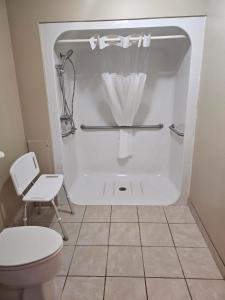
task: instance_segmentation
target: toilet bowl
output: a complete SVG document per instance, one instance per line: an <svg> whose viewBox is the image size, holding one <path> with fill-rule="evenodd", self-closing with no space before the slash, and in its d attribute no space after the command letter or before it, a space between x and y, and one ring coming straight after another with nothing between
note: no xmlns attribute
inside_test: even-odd
<svg viewBox="0 0 225 300"><path fill-rule="evenodd" d="M57 299L55 277L61 267L63 243L61 235L49 228L37 226L23 226L4 229L0 234L0 300L53 300Z"/></svg>

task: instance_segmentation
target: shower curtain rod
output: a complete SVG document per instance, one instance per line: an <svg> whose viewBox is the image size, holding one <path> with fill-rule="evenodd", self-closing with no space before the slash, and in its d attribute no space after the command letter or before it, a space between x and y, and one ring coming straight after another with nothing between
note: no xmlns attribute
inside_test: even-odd
<svg viewBox="0 0 225 300"><path fill-rule="evenodd" d="M151 39L152 40L172 39L183 39L188 37L185 35L163 35L161 36L152 36ZM77 39L60 39L55 42L58 43L81 43L90 42L90 38L79 39L79 38ZM121 40L118 38L109 38L104 41L113 42L118 42ZM139 41L139 38L137 37L131 37L130 40L133 41ZM96 39L93 41L97 41L97 37Z"/></svg>

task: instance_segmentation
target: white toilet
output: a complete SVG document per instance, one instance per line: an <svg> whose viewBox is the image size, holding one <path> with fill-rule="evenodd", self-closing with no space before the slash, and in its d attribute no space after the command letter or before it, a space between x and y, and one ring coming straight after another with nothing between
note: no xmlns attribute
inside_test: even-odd
<svg viewBox="0 0 225 300"><path fill-rule="evenodd" d="M46 227L34 226L25 226L21 227L5 228L0 234L0 300L57 300L55 277L61 267L62 257L63 241L61 235L55 231Z"/></svg>

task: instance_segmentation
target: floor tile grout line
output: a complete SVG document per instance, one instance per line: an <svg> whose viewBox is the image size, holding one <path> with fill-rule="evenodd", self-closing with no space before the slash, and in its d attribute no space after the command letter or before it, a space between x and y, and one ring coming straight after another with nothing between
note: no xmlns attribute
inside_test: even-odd
<svg viewBox="0 0 225 300"><path fill-rule="evenodd" d="M64 245L65 247L70 246L77 246L86 247L97 246L99 247L108 246L108 244L76 244L72 245L67 244L69 245ZM176 248L172 245L168 246L158 245L142 245L143 248ZM109 244L110 247L140 247L140 244L135 245L119 244ZM194 247L180 246L175 247L178 249L205 249L208 247Z"/></svg>
<svg viewBox="0 0 225 300"><path fill-rule="evenodd" d="M69 274L70 266L71 266L74 254L75 253L76 245L80 232L82 223L82 220L81 220L79 229L76 241L75 242L74 248L70 263L67 273L65 276L65 278L64 282L60 296L60 300L61 299L63 294L67 279ZM84 211L85 214L86 209L86 205ZM65 246L67 245L63 245L63 249ZM82 218L83 220L84 215L84 213Z"/></svg>
<svg viewBox="0 0 225 300"><path fill-rule="evenodd" d="M146 221L140 221L139 223L159 224L163 224L180 225L196 225L196 223L175 223L169 222L171 223L166 222ZM57 221L53 221L49 223L50 222L46 220L44 221L39 221L41 222L35 221L29 221L30 225L42 224L45 223L51 225L51 224L55 224L59 223ZM138 223L138 221L129 221L123 222L125 221L111 221L111 223ZM104 221L83 221L83 223L108 223L110 222ZM62 219L62 223L81 223L81 221L63 221Z"/></svg>
<svg viewBox="0 0 225 300"><path fill-rule="evenodd" d="M140 224L139 219L140 221L139 215L138 206L136 206L138 221L139 234L140 240L141 253L142 257L142 261L144 276L145 291L146 295L146 299L148 300L149 297L148 296L147 286L146 277L145 267L144 260L143 250L142 246L141 231Z"/></svg>
<svg viewBox="0 0 225 300"><path fill-rule="evenodd" d="M138 223L142 224L140 223L147 224L163 224L180 225L196 225L196 223L176 223L158 222L142 222L142 221ZM56 224L58 224L58 222L53 222L49 223L48 221L32 222L33 221L29 222L30 227L31 226L34 225L32 226L43 224L49 224L50 226ZM89 221L84 221L83 223L108 223L110 222L104 221L98 221L93 222ZM113 223L131 223L137 223L139 222L131 221L125 221L127 222L118 221L116 222L114 221L110 223ZM73 224L81 223L80 221L63 221L61 222L66 224L69 223L75 223Z"/></svg>
<svg viewBox="0 0 225 300"><path fill-rule="evenodd" d="M62 297L62 296L65 286L67 278L68 277L64 276L65 279L64 280L63 286L61 291L60 294L59 299L63 298Z"/></svg>
<svg viewBox="0 0 225 300"><path fill-rule="evenodd" d="M108 240L107 249L106 264L105 274L104 281L103 293L102 298L104 300L105 298L106 281L107 276L108 260L109 252L109 248L110 232L111 226L112 210L112 205L110 205L110 214L109 225Z"/></svg>
<svg viewBox="0 0 225 300"><path fill-rule="evenodd" d="M180 257L179 257L177 249L175 243L172 233L170 226L170 223L169 225L165 210L163 207L164 213L168 224L169 230L173 241L175 252L176 250L176 254L181 268L183 276L184 276L185 283L189 294L191 300L193 300L190 289L189 288L185 275L182 264L181 263Z"/></svg>
<svg viewBox="0 0 225 300"><path fill-rule="evenodd" d="M72 262L74 257L77 244L78 239L80 234L81 229L84 217L87 207L85 206L84 212L82 218L81 223L80 221L80 226L79 230L75 244L73 252L70 263L65 279L65 281L63 287L63 288L60 299L61 299L61 298L63 294L64 289L66 284L67 279L69 276L69 274Z"/></svg>
<svg viewBox="0 0 225 300"><path fill-rule="evenodd" d="M185 280L185 278L184 277L164 276L145 276L147 277L141 276L133 276L123 275L125 276L119 275L107 275L109 276L101 275L69 275L66 277L72 277L70 278L77 277L75 278L79 277L86 278L84 277L90 278L94 277L99 278L135 278L158 279L170 279L181 280ZM224 279L220 278L217 279L213 278L190 277L186 277L187 280L192 280L215 281L220 281L224 282ZM55 277L65 277L65 275L58 275Z"/></svg>

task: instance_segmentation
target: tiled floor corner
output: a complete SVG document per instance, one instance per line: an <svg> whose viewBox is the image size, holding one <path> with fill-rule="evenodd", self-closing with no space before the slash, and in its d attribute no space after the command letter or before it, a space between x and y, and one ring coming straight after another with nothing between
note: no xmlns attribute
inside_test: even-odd
<svg viewBox="0 0 225 300"><path fill-rule="evenodd" d="M193 300L224 300L225 298L225 284L224 280L189 280L187 281L192 297Z"/></svg>
<svg viewBox="0 0 225 300"><path fill-rule="evenodd" d="M170 224L170 227L174 241L176 247L207 247L206 243L201 233L196 224Z"/></svg>
<svg viewBox="0 0 225 300"><path fill-rule="evenodd" d="M186 206L177 206L173 205L175 206L170 206L164 207L164 209L168 223L195 223L195 221L191 213L189 208Z"/></svg>
<svg viewBox="0 0 225 300"><path fill-rule="evenodd" d="M222 279L221 275L208 249L209 248L179 248L177 249L181 264L182 267L186 278L193 278L214 279Z"/></svg>
<svg viewBox="0 0 225 300"><path fill-rule="evenodd" d="M58 300L153 300L225 300L225 283L187 206L171 206L167 207L145 206L86 206L74 205L75 215L70 215L67 205L60 205L60 212L70 239L64 243L63 264L57 278ZM30 220L30 224L47 226L61 233L58 223L51 209L43 208L41 216L35 213Z"/></svg>

